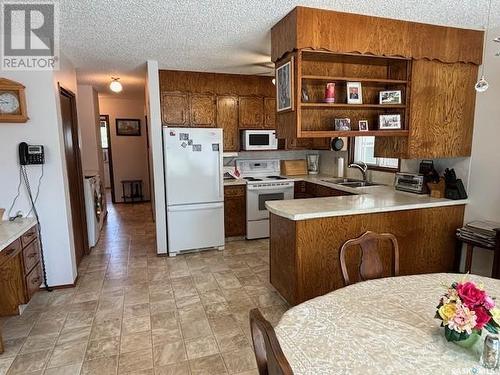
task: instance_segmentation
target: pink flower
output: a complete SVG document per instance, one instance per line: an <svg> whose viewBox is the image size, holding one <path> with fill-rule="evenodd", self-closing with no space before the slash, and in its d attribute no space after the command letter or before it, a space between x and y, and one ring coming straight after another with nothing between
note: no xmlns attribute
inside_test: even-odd
<svg viewBox="0 0 500 375"><path fill-rule="evenodd" d="M484 300L485 300L486 294L483 290L478 289L474 283L470 282L461 283L457 284L456 288L459 296L464 304L471 309L475 306L483 304Z"/></svg>
<svg viewBox="0 0 500 375"><path fill-rule="evenodd" d="M484 300L484 307L489 310L495 307L495 301L491 298L492 297L486 296Z"/></svg>
<svg viewBox="0 0 500 375"><path fill-rule="evenodd" d="M476 326L475 328L480 330L490 321L491 317L483 306L478 306L473 309L474 313L475 311L476 319Z"/></svg>

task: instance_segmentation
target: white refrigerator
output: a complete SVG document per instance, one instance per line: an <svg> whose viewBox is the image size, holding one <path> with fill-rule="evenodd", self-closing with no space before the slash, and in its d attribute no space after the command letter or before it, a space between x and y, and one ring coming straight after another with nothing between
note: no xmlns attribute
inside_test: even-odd
<svg viewBox="0 0 500 375"><path fill-rule="evenodd" d="M223 174L223 142L222 129L184 128L171 128L163 127L163 133L167 214L167 229L168 251L170 257L184 251L217 247L221 250L224 246L224 197Z"/></svg>

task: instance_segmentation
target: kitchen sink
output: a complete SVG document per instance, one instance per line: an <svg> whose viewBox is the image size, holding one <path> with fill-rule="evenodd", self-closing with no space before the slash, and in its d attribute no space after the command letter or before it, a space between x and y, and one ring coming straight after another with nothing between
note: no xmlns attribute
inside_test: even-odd
<svg viewBox="0 0 500 375"><path fill-rule="evenodd" d="M371 182L359 181L353 181L349 182L344 182L338 183L338 184L343 186L355 188L362 187L376 186L380 186L381 184Z"/></svg>
<svg viewBox="0 0 500 375"><path fill-rule="evenodd" d="M325 178L327 179L323 179L320 181L336 184L352 183L357 182L364 182L361 180L349 178Z"/></svg>
<svg viewBox="0 0 500 375"><path fill-rule="evenodd" d="M357 188L361 187L378 186L382 184L380 184L366 181L366 182L362 180L349 178L328 178L326 179L322 179L321 181L340 185L348 187Z"/></svg>

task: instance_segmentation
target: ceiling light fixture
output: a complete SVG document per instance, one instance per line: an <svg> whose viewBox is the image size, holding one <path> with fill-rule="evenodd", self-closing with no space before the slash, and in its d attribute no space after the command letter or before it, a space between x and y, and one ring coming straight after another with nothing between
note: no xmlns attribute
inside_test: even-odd
<svg viewBox="0 0 500 375"><path fill-rule="evenodd" d="M485 33L485 44L483 48L483 55L481 71L481 77L477 82L475 85L475 90L478 92L484 92L488 89L489 85L486 79L485 78L485 67L486 63L485 60L486 44L488 41L488 33L490 26L491 4L491 0L489 1L488 12L487 21Z"/></svg>
<svg viewBox="0 0 500 375"><path fill-rule="evenodd" d="M109 86L110 90L116 93L118 93L122 91L123 90L123 86L122 85L119 81L119 78L111 77L112 80Z"/></svg>

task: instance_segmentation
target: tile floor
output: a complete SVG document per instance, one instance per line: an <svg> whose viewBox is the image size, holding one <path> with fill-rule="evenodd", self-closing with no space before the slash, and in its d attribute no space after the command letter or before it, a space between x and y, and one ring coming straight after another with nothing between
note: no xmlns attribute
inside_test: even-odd
<svg viewBox="0 0 500 375"><path fill-rule="evenodd" d="M37 292L22 316L3 319L3 333L6 350L0 357L0 375L31 374L62 375L153 374L158 375L197 374L258 374L252 349L248 320L249 310L258 306L266 318L275 324L287 308L285 303L268 282L268 240L229 242L224 251L209 251L184 255L173 258L155 256L155 231L149 204L111 206L100 242L88 257L84 258L79 268L79 277L76 288Z"/></svg>

